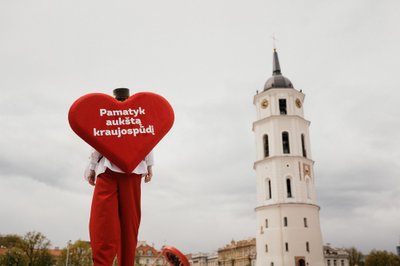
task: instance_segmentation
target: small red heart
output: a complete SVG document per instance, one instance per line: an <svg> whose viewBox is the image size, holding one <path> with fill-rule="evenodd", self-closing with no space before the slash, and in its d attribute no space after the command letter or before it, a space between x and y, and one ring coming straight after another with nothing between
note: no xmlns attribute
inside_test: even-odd
<svg viewBox="0 0 400 266"><path fill-rule="evenodd" d="M126 100L121 102L108 95L100 93L93 93L82 96L74 102L69 111L68 117L70 125L74 132L81 138L126 173L132 172L136 167L167 133L172 127L174 120L174 113L172 108L166 99L159 95L148 92L141 92L131 96Z"/></svg>

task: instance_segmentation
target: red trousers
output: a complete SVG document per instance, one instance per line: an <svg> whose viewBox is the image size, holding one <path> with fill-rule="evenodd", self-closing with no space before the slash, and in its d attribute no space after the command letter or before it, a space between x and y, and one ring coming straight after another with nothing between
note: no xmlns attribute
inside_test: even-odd
<svg viewBox="0 0 400 266"><path fill-rule="evenodd" d="M90 223L89 227L93 261L95 266L111 266L116 255L118 256L118 266L133 266L135 261L135 253L141 216L141 175L117 173L107 169L104 173L100 174L97 178L93 196L90 218Z"/></svg>

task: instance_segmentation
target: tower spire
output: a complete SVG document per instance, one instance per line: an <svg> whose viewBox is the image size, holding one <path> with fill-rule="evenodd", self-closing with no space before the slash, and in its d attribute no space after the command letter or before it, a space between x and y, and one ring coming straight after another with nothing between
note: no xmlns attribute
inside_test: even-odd
<svg viewBox="0 0 400 266"><path fill-rule="evenodd" d="M276 48L274 48L273 57L273 66L272 77L269 78L266 82L264 86L264 91L274 88L293 88L293 85L290 80L282 75L279 61L278 54L276 50Z"/></svg>
<svg viewBox="0 0 400 266"><path fill-rule="evenodd" d="M274 48L273 61L273 75L281 75L281 70L279 62L278 54L277 53L276 48Z"/></svg>

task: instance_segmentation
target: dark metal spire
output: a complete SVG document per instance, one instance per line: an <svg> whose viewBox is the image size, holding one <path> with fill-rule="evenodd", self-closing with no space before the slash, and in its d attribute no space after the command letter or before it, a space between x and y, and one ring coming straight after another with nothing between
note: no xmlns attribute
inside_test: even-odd
<svg viewBox="0 0 400 266"><path fill-rule="evenodd" d="M277 52L275 48L274 47L273 62L273 75L281 75L281 70L280 66Z"/></svg>
<svg viewBox="0 0 400 266"><path fill-rule="evenodd" d="M277 48L274 48L273 59L273 75L267 81L264 86L264 91L269 89L276 88L293 88L293 85L288 78L287 78L282 75L280 66L278 56L276 49Z"/></svg>

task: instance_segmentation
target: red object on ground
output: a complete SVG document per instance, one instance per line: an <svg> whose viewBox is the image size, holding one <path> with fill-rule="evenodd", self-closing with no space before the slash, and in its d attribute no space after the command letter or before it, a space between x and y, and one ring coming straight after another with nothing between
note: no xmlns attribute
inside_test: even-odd
<svg viewBox="0 0 400 266"><path fill-rule="evenodd" d="M130 173L170 130L174 121L174 113L172 108L166 99L159 95L148 92L141 92L131 96L125 101L121 102L108 95L100 93L95 93L84 95L74 102L69 111L68 117L70 125L74 132L95 149L125 172Z"/></svg>
<svg viewBox="0 0 400 266"><path fill-rule="evenodd" d="M189 262L185 255L180 252L179 250L174 247L168 246L167 246L162 249L162 253L168 263L173 266L190 266Z"/></svg>
<svg viewBox="0 0 400 266"><path fill-rule="evenodd" d="M117 173L107 169L105 173L100 174L97 179L93 197L90 219L90 235L94 266L108 266L112 265L114 258L118 253L118 265L123 266L129 266L134 265L135 259L135 251L141 215L141 206L140 202L141 196L141 175Z"/></svg>

